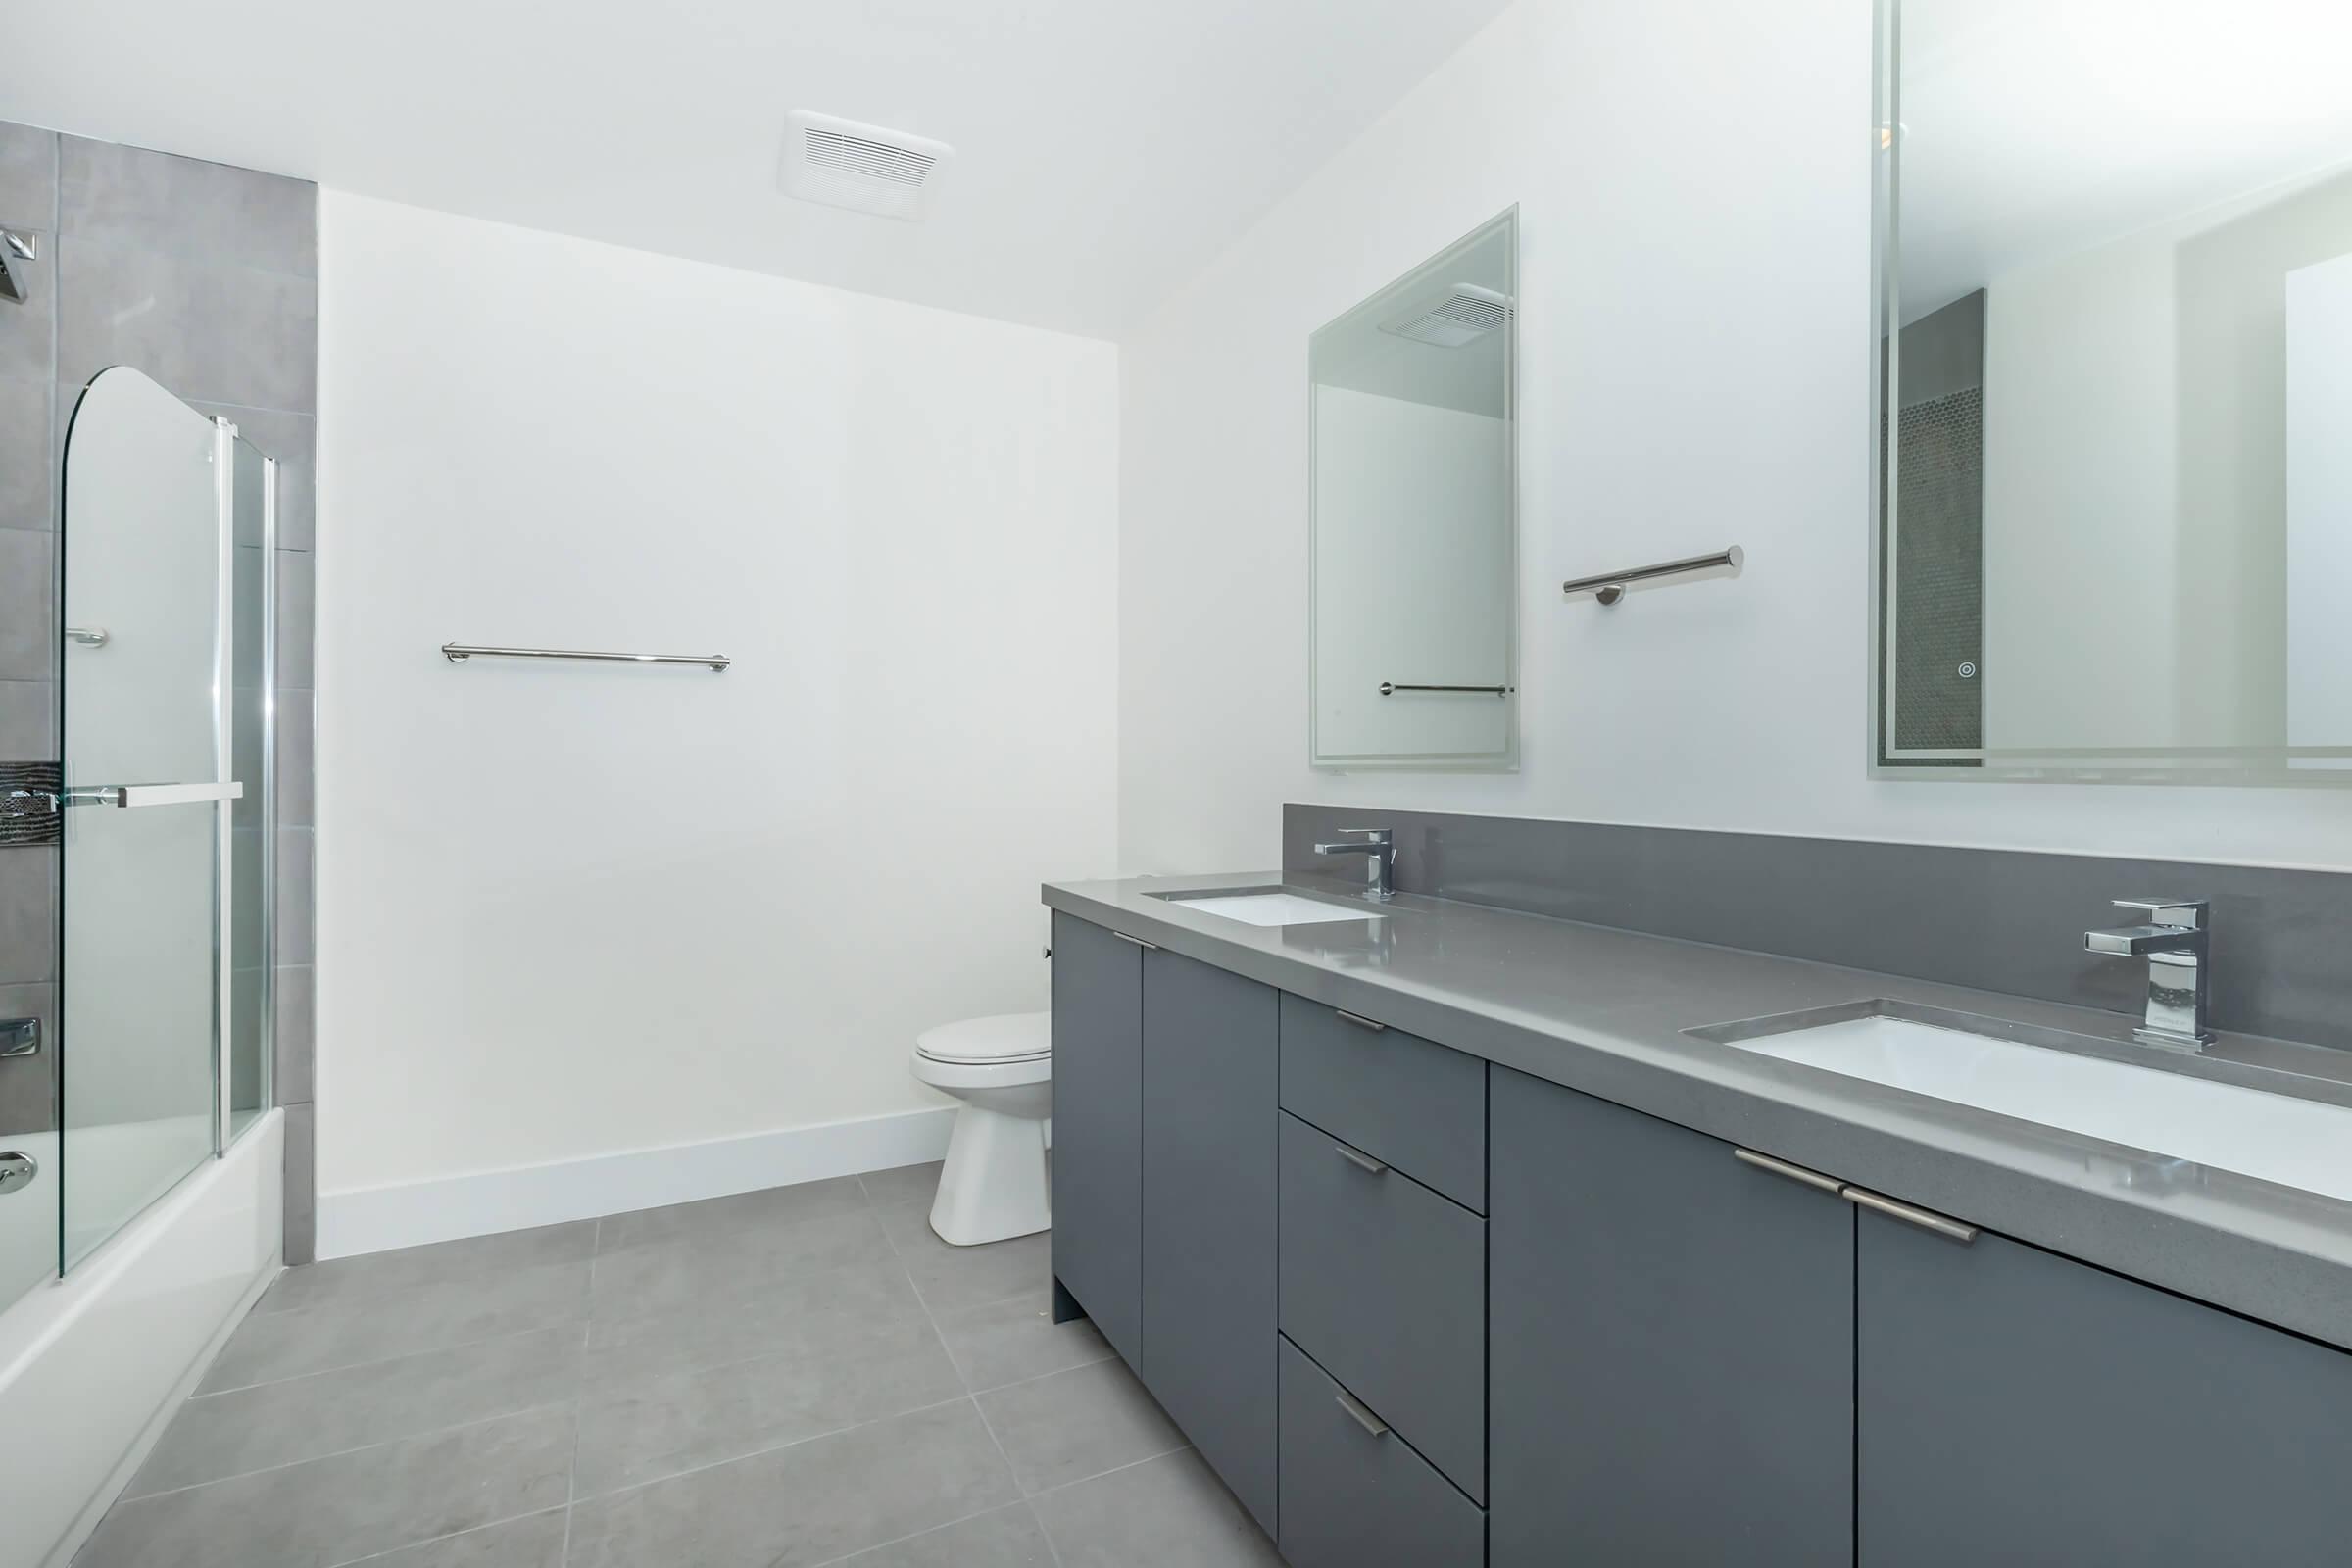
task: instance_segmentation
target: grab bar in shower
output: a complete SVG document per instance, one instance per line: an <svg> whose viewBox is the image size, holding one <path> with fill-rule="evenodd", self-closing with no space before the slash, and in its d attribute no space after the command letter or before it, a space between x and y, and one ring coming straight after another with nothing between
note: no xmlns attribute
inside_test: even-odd
<svg viewBox="0 0 2352 1568"><path fill-rule="evenodd" d="M1604 606L1614 606L1635 586L1651 586L1722 576L1739 576L1743 566L1744 551L1735 546L1712 554L1654 564L1626 571L1568 579L1562 586L1563 595L1570 598L1589 593Z"/></svg>
<svg viewBox="0 0 2352 1568"><path fill-rule="evenodd" d="M704 665L715 672L723 672L733 662L723 655L642 654L618 652L564 650L458 644L453 642L441 645L440 650L452 663L462 663L475 656L648 663Z"/></svg>

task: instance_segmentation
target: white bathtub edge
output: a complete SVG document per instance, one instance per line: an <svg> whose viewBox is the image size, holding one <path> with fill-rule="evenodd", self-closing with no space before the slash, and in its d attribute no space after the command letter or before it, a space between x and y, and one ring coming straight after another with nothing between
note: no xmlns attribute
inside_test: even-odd
<svg viewBox="0 0 2352 1568"><path fill-rule="evenodd" d="M209 1160L63 1280L53 1279L0 1312L0 1408L19 1412L38 1437L13 1447L9 1464L0 1467L0 1517L11 1521L0 1568L57 1567L71 1560L253 1299L277 1272L282 1242L283 1116L274 1110L258 1121L220 1158Z"/></svg>

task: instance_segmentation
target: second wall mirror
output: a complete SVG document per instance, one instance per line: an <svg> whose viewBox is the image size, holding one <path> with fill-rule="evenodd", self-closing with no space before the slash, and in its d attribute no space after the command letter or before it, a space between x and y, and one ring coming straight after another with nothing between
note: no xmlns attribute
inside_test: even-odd
<svg viewBox="0 0 2352 1568"><path fill-rule="evenodd" d="M1514 365L1516 349L1516 209L1496 218L1313 334L1310 340L1311 760L1330 769L1511 770L1518 757Z"/></svg>

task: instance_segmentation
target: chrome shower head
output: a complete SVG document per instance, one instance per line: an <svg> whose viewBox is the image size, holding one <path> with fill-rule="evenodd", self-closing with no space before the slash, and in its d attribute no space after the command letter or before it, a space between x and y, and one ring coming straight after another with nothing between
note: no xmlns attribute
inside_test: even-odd
<svg viewBox="0 0 2352 1568"><path fill-rule="evenodd" d="M23 304L29 298L29 280L22 264L37 257L37 241L32 233L0 228L0 298Z"/></svg>

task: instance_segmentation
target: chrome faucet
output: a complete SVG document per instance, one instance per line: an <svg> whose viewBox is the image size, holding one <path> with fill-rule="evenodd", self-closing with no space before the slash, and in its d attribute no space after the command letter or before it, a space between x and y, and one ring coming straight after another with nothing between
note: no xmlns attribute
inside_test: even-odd
<svg viewBox="0 0 2352 1568"><path fill-rule="evenodd" d="M1396 854L1393 829L1385 827L1352 828L1337 828L1337 832L1366 835L1363 840L1314 844L1313 849L1318 856L1359 854L1368 856L1367 884L1363 897L1384 903L1394 897L1394 872Z"/></svg>
<svg viewBox="0 0 2352 1568"><path fill-rule="evenodd" d="M2145 923L2084 932L2084 948L2094 954L2147 958L2149 967L2144 1022L2133 1030L2134 1039L2149 1044L2196 1052L2215 1037L2209 1027L2209 902L2135 898L2113 901L2116 907L2142 915Z"/></svg>

